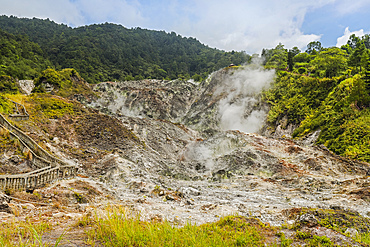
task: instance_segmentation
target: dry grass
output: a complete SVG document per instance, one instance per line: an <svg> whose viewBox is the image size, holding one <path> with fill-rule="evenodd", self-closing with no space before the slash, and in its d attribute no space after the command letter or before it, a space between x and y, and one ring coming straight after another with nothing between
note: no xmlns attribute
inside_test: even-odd
<svg viewBox="0 0 370 247"><path fill-rule="evenodd" d="M23 222L25 221L14 221L12 222L4 223L0 224L0 246L4 247L23 246L36 246L41 247L52 246L50 243L43 243L42 238L43 234L51 229L51 225L47 223L42 221L39 223L29 221ZM59 242L63 239L63 235L61 235L53 246L58 246Z"/></svg>

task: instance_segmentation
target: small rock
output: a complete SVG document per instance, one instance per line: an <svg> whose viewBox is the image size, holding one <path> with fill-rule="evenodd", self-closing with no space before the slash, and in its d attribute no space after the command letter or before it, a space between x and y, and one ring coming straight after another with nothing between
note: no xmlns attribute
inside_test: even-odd
<svg viewBox="0 0 370 247"><path fill-rule="evenodd" d="M343 210L343 208L341 206L337 205L330 205L330 208L334 210Z"/></svg>
<svg viewBox="0 0 370 247"><path fill-rule="evenodd" d="M14 213L13 212L12 208L8 205L9 204L5 202L1 202L0 205L0 212L4 212L10 214Z"/></svg>
<svg viewBox="0 0 370 247"><path fill-rule="evenodd" d="M194 188L188 187L186 188L181 188L180 191L181 192L186 195L197 196L199 196L201 194L199 190L198 190Z"/></svg>
<svg viewBox="0 0 370 247"><path fill-rule="evenodd" d="M301 215L299 219L299 221L300 223L308 226L309 227L313 227L317 225L318 223L318 221L315 216L309 213L307 213L302 215Z"/></svg>
<svg viewBox="0 0 370 247"><path fill-rule="evenodd" d="M66 216L64 215L66 214L62 212L58 212L58 213L53 214L53 217L58 218Z"/></svg>
<svg viewBox="0 0 370 247"><path fill-rule="evenodd" d="M18 204L12 203L10 203L8 204L11 209L12 209L12 213L16 215L17 216L19 216L23 211L22 206Z"/></svg>
<svg viewBox="0 0 370 247"><path fill-rule="evenodd" d="M67 217L73 219L81 218L82 216L82 214L78 213L69 213L64 215Z"/></svg>
<svg viewBox="0 0 370 247"><path fill-rule="evenodd" d="M358 235L358 231L356 229L352 228L347 228L345 232L345 234L346 234L353 238L357 236L355 235Z"/></svg>
<svg viewBox="0 0 370 247"><path fill-rule="evenodd" d="M16 164L18 164L21 160L19 156L18 155L14 155L10 158L10 162L11 161Z"/></svg>
<svg viewBox="0 0 370 247"><path fill-rule="evenodd" d="M24 203L26 204L22 204L22 207L26 209L30 209L31 210L36 208L33 204L29 203Z"/></svg>
<svg viewBox="0 0 370 247"><path fill-rule="evenodd" d="M168 200L175 200L173 196L174 195L168 194L167 194L165 198Z"/></svg>
<svg viewBox="0 0 370 247"><path fill-rule="evenodd" d="M3 219L7 218L16 217L12 214L11 214L4 212L0 212L0 220Z"/></svg>
<svg viewBox="0 0 370 247"><path fill-rule="evenodd" d="M10 201L9 197L4 194L0 194L0 212L4 212L7 213L12 214L13 212L12 208L10 207L8 203L10 202Z"/></svg>

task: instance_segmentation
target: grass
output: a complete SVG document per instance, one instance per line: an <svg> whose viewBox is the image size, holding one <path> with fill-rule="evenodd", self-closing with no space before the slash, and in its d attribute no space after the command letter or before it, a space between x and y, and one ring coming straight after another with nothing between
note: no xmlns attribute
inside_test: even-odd
<svg viewBox="0 0 370 247"><path fill-rule="evenodd" d="M305 246L339 246L333 240L326 236L317 236L306 230L300 231L302 226L298 225L292 225L288 231L296 231L289 239L281 230L286 228L273 227L263 224L259 219L240 216L227 216L222 218L217 222L200 225L194 225L189 223L182 227L171 224L167 221L161 222L156 221L144 222L140 220L140 215L134 214L130 211L122 207L108 207L106 210L101 212L93 217L84 217L80 219L76 226L88 229L86 232L86 243L92 246L97 244L105 246L205 246L299 246L302 244ZM338 227L332 226L342 220L352 222L351 225L360 223L360 216L346 212L331 210L300 209L298 215L309 212L315 215L318 219L319 225L326 227L343 234L349 225ZM360 230L362 226L358 226L359 234L355 236L349 237L362 246L370 246L370 234L366 231ZM344 244L350 247L350 242Z"/></svg>
<svg viewBox="0 0 370 247"><path fill-rule="evenodd" d="M338 209L339 210L327 209L303 208L294 213L295 217L298 215L302 215L308 213L314 215L318 221L318 225L335 231L344 235L346 235L346 229L351 228L356 229L359 233L355 236L347 236L351 238L363 246L370 246L370 220L366 217L364 217L358 213L346 210ZM297 223L291 227L297 230L296 234L296 238L303 240L311 246L335 246L335 244L331 242L331 240L325 236L321 237L313 235L313 236L306 232L299 231L303 226L301 224Z"/></svg>
<svg viewBox="0 0 370 247"><path fill-rule="evenodd" d="M370 234L369 232L365 232L367 233L364 233L357 235L355 239L357 240L355 241L359 241L358 242L366 244L370 246Z"/></svg>
<svg viewBox="0 0 370 247"><path fill-rule="evenodd" d="M183 227L172 226L169 222L144 222L140 220L138 215L135 216L124 208L110 207L105 211L106 217L102 218L95 216L94 222L82 221L78 224L85 227L88 223L93 227L87 231L87 243L93 246L98 242L106 246L265 246L265 236L266 232L273 232L272 228L263 224L259 221L255 219L238 216L228 216L221 219L218 222L205 224L199 226L188 223Z"/></svg>
<svg viewBox="0 0 370 247"><path fill-rule="evenodd" d="M62 235L57 239L55 244L53 245L49 243L43 243L42 238L43 234L51 229L51 225L45 222L36 223L28 221L15 221L11 222L5 223L0 224L0 246L4 247L23 246L34 246L41 247L54 246L58 246L64 235Z"/></svg>

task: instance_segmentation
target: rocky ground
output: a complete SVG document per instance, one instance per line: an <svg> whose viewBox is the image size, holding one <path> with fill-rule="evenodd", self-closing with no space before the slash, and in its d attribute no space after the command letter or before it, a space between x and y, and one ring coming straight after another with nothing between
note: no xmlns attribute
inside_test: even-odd
<svg viewBox="0 0 370 247"><path fill-rule="evenodd" d="M41 218L51 223L54 230L44 235L45 241L53 242L67 228L63 246L83 246L83 228L78 227L78 219L104 207L108 204L119 204L141 213L142 220L165 220L180 226L190 222L196 224L217 221L221 216L231 215L252 216L273 226L286 226L282 230L286 236L294 236L297 230L288 227L298 225L300 230L319 236L328 236L334 243L355 245L350 235L369 231L370 201L370 169L369 164L346 159L333 154L323 146L313 146L311 141L296 141L286 138L270 138L258 134L220 128L220 101L226 97L217 86L231 76L229 71L219 71L219 75L200 84L194 82L145 80L138 82L103 83L96 86L95 90L101 97L97 100L89 103L89 109L75 102L82 109L77 114L54 119L44 122L34 137L45 144L48 149L63 158L79 165L79 176L75 179L56 182L32 193L14 192L10 201L10 209L2 214L2 221L33 219ZM326 217L327 211L337 215L339 221L347 222L343 233L318 223ZM260 111L266 107L253 92L257 99L253 104L253 109ZM246 95L242 92L234 96L233 103ZM366 224L356 226L354 219L361 218ZM244 119L254 111L246 108Z"/></svg>

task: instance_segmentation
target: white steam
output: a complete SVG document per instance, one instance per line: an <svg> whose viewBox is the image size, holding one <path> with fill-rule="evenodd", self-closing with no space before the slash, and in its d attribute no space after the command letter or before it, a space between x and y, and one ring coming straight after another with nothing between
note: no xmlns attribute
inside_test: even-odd
<svg viewBox="0 0 370 247"><path fill-rule="evenodd" d="M194 161L204 165L208 171L209 170L214 166L214 164L213 159L214 153L208 143L198 142L191 142L187 147L185 152L184 157L188 160Z"/></svg>
<svg viewBox="0 0 370 247"><path fill-rule="evenodd" d="M267 112L262 109L251 110L259 102L258 95L264 88L268 88L275 75L275 70L265 70L259 65L254 64L249 66L244 69L235 70L235 72L223 81L221 87L217 89L215 93L219 95L226 95L219 103L220 124L223 130L238 130L251 133L256 132L261 128L267 116Z"/></svg>

